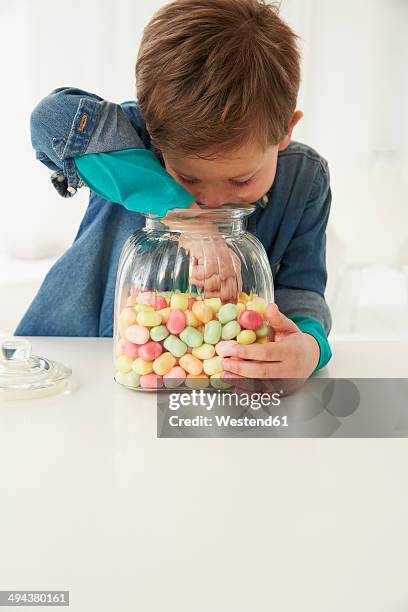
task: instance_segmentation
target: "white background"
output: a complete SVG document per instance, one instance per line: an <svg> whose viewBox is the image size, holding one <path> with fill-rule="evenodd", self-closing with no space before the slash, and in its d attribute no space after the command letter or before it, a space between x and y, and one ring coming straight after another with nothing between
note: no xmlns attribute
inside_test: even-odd
<svg viewBox="0 0 408 612"><path fill-rule="evenodd" d="M329 162L332 180L333 201L329 235L328 267L329 273L328 299L332 309L334 321L333 333L338 336L407 337L408 237L408 124L406 113L408 106L407 66L408 62L408 3L404 0L283 0L280 13L300 35L303 55L303 77L298 106L305 114L293 137L316 148ZM84 188L72 199L60 198L49 183L49 170L36 161L30 144L29 115L36 103L56 87L77 86L117 102L135 98L134 66L142 29L152 15L164 2L72 0L66 10L51 0L0 2L0 55L2 59L2 93L0 107L2 120L0 234L0 330L11 331L31 300L49 266L72 242L85 209L88 195Z"/></svg>

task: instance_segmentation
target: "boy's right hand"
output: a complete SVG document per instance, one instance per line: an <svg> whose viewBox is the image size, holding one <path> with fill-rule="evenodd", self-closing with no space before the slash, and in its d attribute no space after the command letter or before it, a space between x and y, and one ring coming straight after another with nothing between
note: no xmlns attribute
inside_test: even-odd
<svg viewBox="0 0 408 612"><path fill-rule="evenodd" d="M219 232L215 224L204 220L203 216L193 211L200 211L200 206L194 203L186 209L170 210L163 219L163 223L173 230L180 229L180 236L179 245L189 252L190 258L189 283L204 291L204 297L220 297L223 302L235 302L239 300L242 290L241 264L239 259Z"/></svg>

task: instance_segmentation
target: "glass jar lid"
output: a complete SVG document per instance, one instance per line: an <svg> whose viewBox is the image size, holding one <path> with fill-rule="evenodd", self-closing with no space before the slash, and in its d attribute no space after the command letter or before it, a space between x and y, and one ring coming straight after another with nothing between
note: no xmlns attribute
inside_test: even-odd
<svg viewBox="0 0 408 612"><path fill-rule="evenodd" d="M0 339L0 400L7 399L25 399L43 397L64 391L67 382L72 373L71 369L60 363L34 355L31 351L31 343L23 338Z"/></svg>

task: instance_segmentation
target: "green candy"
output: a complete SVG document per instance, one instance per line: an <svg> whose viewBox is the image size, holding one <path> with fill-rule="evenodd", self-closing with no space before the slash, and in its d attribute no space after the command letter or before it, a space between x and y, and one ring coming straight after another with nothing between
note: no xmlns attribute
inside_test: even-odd
<svg viewBox="0 0 408 612"><path fill-rule="evenodd" d="M259 338L265 337L268 335L269 331L270 328L268 323L264 323L259 329L255 330L256 336Z"/></svg>
<svg viewBox="0 0 408 612"><path fill-rule="evenodd" d="M223 305L218 312L218 318L220 322L224 325L233 320L236 319L238 311L236 305L231 303L226 303L228 304Z"/></svg>
<svg viewBox="0 0 408 612"><path fill-rule="evenodd" d="M158 326L152 327L150 331L150 335L151 339L157 342L159 342L164 339L169 335L169 331L165 325L160 325Z"/></svg>
<svg viewBox="0 0 408 612"><path fill-rule="evenodd" d="M216 344L220 339L222 331L222 326L219 320L211 320L205 324L204 333L204 342L208 344Z"/></svg>
<svg viewBox="0 0 408 612"><path fill-rule="evenodd" d="M198 330L191 326L187 326L180 332L179 337L188 347L194 348L199 347L203 342L203 337L202 333Z"/></svg>
<svg viewBox="0 0 408 612"><path fill-rule="evenodd" d="M235 320L233 320L224 325L222 329L222 340L231 340L235 338L241 330L241 327L239 323Z"/></svg>
<svg viewBox="0 0 408 612"><path fill-rule="evenodd" d="M179 357L183 356L187 350L187 345L175 335L169 335L164 341L163 345L167 351L171 352L174 356Z"/></svg>
<svg viewBox="0 0 408 612"><path fill-rule="evenodd" d="M140 376L136 372L132 371L125 373L121 371L117 371L115 377L117 382L125 386L130 387L139 387L140 381Z"/></svg>

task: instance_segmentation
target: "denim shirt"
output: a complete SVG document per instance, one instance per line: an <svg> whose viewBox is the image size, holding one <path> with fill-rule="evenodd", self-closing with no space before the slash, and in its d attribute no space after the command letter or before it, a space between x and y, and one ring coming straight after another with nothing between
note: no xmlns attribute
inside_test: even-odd
<svg viewBox="0 0 408 612"><path fill-rule="evenodd" d="M331 327L330 311L324 298L327 276L325 260L326 250L326 229L331 203L330 181L327 163L317 152L307 145L292 141L284 151L279 152L275 181L264 198L257 202L253 213L248 217L247 229L261 241L267 253L274 279L276 304L287 317L305 316L314 318L322 324L328 335ZM91 191L88 207L72 245L53 266L46 276L36 296L15 331L15 335L94 336L113 336L114 300L116 275L121 249L129 236L145 225L144 216L105 199ZM41 101L31 114L31 137L37 158L53 171L50 181L62 197L72 197L82 184L76 170L75 158L81 155L135 148L152 149L152 144L137 102L131 101L118 105L104 100L98 96L75 88L58 88Z"/></svg>

